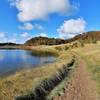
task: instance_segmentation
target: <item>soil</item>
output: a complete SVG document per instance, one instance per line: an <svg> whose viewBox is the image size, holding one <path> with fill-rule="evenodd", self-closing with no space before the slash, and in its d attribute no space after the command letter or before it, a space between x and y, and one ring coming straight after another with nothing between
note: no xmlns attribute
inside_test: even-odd
<svg viewBox="0 0 100 100"><path fill-rule="evenodd" d="M63 95L55 97L54 100L99 100L97 97L96 89L96 85L94 81L92 80L88 71L87 70L85 62L79 57L78 56L79 62L75 71L71 80L70 84L68 85L66 85L65 90Z"/></svg>

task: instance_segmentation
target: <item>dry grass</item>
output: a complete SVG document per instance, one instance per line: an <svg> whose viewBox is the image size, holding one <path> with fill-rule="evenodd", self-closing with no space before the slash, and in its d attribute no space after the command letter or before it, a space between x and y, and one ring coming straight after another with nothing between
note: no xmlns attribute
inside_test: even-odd
<svg viewBox="0 0 100 100"><path fill-rule="evenodd" d="M55 46L46 46L28 47L20 47L24 49L28 49L30 50L32 49L36 52L34 53L41 54L47 52L49 54L54 54L58 56L57 61L51 64L47 64L42 66L41 67L28 70L23 70L19 72L17 72L13 75L3 78L0 79L0 100L12 100L12 98L18 95L25 94L28 92L30 92L32 88L34 88L43 80L50 77L52 75L63 65L70 61L71 57L72 59L72 55L70 51L71 49L72 53L74 51L76 52L83 58L87 65L87 67L91 74L93 79L95 79L98 85L98 90L100 93L100 42L99 42L96 44L87 44L83 47L81 47L81 45L78 41L78 47L77 45L73 45L75 42L74 43L61 45ZM75 49L72 49L73 48Z"/></svg>
<svg viewBox="0 0 100 100"><path fill-rule="evenodd" d="M76 52L82 57L80 58L84 59L85 63L86 61L88 71L90 72L91 78L95 80L97 84L97 90L100 94L100 41L96 44L88 44L84 46L86 47L74 49L72 50Z"/></svg>
<svg viewBox="0 0 100 100"><path fill-rule="evenodd" d="M62 65L68 63L71 58L69 51L68 52L64 51L59 51L54 48L55 47L49 46L43 46L39 47L31 48L29 49L34 49L41 52L42 50L42 52L46 51L47 52L51 52L57 54L59 54L59 57L58 57L56 62L51 64L47 64L40 67L41 68L36 68L28 70L23 70L19 72L17 72L13 75L7 76L9 77L1 78L0 81L0 100L12 100L13 98L14 97L18 95L18 94L21 95L26 94L26 93L31 91L31 89L35 88L42 80L48 78L52 75L60 68L61 68Z"/></svg>
<svg viewBox="0 0 100 100"><path fill-rule="evenodd" d="M43 100L47 100L48 93L49 95L53 89L54 90L55 90L55 87L59 88L58 85L62 83L65 79L69 77L70 73L72 73L73 68L74 69L73 65L74 66L76 61L74 57L73 57L70 62L65 65L61 66L63 67L61 68L56 72L58 73L56 73L52 76L51 77L44 80L32 91L28 93L25 95L20 95L20 96L16 98L16 100L20 100L24 99L27 100L25 99L30 100L34 100L32 99L37 100L41 100L39 99ZM55 91L55 92L59 92L57 91Z"/></svg>

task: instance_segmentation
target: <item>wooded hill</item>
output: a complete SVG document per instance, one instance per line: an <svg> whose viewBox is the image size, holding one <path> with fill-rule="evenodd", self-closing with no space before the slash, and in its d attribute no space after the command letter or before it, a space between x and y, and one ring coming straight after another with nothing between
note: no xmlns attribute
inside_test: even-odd
<svg viewBox="0 0 100 100"><path fill-rule="evenodd" d="M29 46L34 45L55 45L64 44L65 42L65 40L61 39L50 38L46 37L36 37L31 39L27 41L26 41L25 45L31 45Z"/></svg>
<svg viewBox="0 0 100 100"><path fill-rule="evenodd" d="M17 46L21 44L18 44L14 43L8 42L10 43L0 43L0 46Z"/></svg>
<svg viewBox="0 0 100 100"><path fill-rule="evenodd" d="M86 32L82 34L77 35L74 37L73 38L64 40L65 39L59 39L44 37L36 37L31 39L27 41L26 41L24 45L30 45L28 46L37 45L56 45L68 43L75 41L80 41L86 43L95 42L99 40L100 40L100 31L89 31L91 32Z"/></svg>

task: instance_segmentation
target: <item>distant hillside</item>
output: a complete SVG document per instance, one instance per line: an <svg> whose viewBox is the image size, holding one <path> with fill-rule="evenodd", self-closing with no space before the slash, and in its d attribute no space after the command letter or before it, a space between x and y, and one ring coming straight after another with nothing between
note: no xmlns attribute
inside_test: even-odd
<svg viewBox="0 0 100 100"><path fill-rule="evenodd" d="M91 42L95 41L100 40L100 31L89 31L91 32L86 32L82 34L78 35L77 34L74 38L70 39L69 38L69 42L78 40L79 41L87 42Z"/></svg>
<svg viewBox="0 0 100 100"><path fill-rule="evenodd" d="M64 44L65 42L65 40L61 39L50 38L46 37L36 37L31 39L27 41L26 41L25 45L53 45Z"/></svg>
<svg viewBox="0 0 100 100"><path fill-rule="evenodd" d="M16 46L20 44L12 43L0 43L0 46Z"/></svg>
<svg viewBox="0 0 100 100"><path fill-rule="evenodd" d="M77 35L73 38L65 40L63 39L59 39L44 37L36 37L31 39L27 41L26 41L25 45L31 45L29 46L34 45L56 45L68 43L75 41L82 41L87 43L95 41L100 40L100 31L89 31L91 32L86 32L82 34Z"/></svg>

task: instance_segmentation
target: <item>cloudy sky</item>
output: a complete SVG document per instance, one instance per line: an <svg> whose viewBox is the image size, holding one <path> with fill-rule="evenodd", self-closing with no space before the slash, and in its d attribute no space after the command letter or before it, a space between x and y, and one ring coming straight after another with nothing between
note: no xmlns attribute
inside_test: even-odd
<svg viewBox="0 0 100 100"><path fill-rule="evenodd" d="M70 38L78 34L80 34L86 31L97 30L99 30L100 28L100 0L1 0L0 3L0 43L5 42L12 42L23 43L27 40L33 37L40 36L50 37L61 38Z"/></svg>

